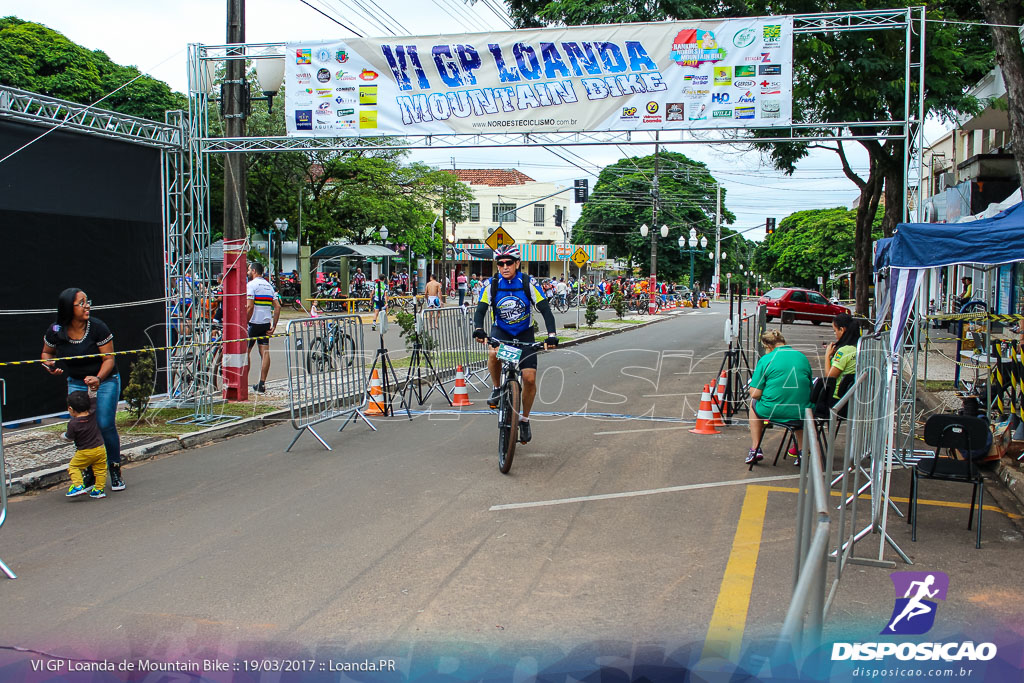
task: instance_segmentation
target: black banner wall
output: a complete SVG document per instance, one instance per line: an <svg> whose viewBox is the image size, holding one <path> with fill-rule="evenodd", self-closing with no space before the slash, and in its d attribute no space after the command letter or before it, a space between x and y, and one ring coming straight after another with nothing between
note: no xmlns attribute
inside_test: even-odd
<svg viewBox="0 0 1024 683"><path fill-rule="evenodd" d="M164 295L161 158L157 149L60 130L41 138L0 164L0 358L0 362L40 358L44 330L55 320L57 294L69 286L83 289L96 306L160 298ZM65 411L66 380L48 375L39 365L0 367L0 377L6 381L7 401L3 408L4 421ZM164 345L164 306L159 303L92 311L113 331L115 351ZM0 120L0 158L38 137L48 129ZM133 356L117 356L117 365L125 387ZM29 309L49 309L47 314L8 314Z"/></svg>

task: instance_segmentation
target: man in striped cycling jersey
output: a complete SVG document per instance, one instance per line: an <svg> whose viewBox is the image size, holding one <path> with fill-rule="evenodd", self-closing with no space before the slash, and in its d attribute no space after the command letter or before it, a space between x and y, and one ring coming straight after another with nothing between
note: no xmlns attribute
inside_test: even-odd
<svg viewBox="0 0 1024 683"><path fill-rule="evenodd" d="M260 381L252 389L258 393L265 393L265 383L271 364L268 335L274 334L279 317L281 308L278 296L272 285L264 277L264 266L258 262L249 263L248 273L249 281L246 288L246 298L249 337L246 370L247 377L251 360L251 352L253 345L257 345L261 361Z"/></svg>

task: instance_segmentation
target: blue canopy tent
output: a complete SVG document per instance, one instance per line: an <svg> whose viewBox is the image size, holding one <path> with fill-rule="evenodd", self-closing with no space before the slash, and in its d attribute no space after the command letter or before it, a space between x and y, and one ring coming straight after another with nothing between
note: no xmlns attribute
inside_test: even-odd
<svg viewBox="0 0 1024 683"><path fill-rule="evenodd" d="M930 268L969 263L984 266L997 266L1024 260L1024 203L1019 203L993 216L968 223L948 224L922 223L900 223L892 239L880 240L876 246L875 269L877 274L887 267L890 269L888 306L879 305L879 320L883 320L890 304L892 309L891 351L895 354L898 350L902 331L907 321L925 271Z"/></svg>

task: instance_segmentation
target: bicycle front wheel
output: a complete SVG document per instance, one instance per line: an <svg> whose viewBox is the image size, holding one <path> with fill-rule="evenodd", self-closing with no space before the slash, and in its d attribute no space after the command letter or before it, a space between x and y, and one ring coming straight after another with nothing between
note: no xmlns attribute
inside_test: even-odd
<svg viewBox="0 0 1024 683"><path fill-rule="evenodd" d="M499 412L499 471L505 475L510 471L518 438L518 433L521 397L521 388L518 380L508 380L503 387Z"/></svg>

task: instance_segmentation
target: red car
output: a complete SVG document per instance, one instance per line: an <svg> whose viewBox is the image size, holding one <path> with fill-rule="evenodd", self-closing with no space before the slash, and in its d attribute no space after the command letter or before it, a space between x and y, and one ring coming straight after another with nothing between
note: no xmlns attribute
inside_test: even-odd
<svg viewBox="0 0 1024 683"><path fill-rule="evenodd" d="M769 322L774 318L782 318L783 322L790 323L799 320L807 320L816 325L820 324L824 321L830 321L836 315L843 313L850 313L848 308L830 303L820 292L796 287L773 289L767 292L759 299L758 304L766 306L766 317Z"/></svg>

